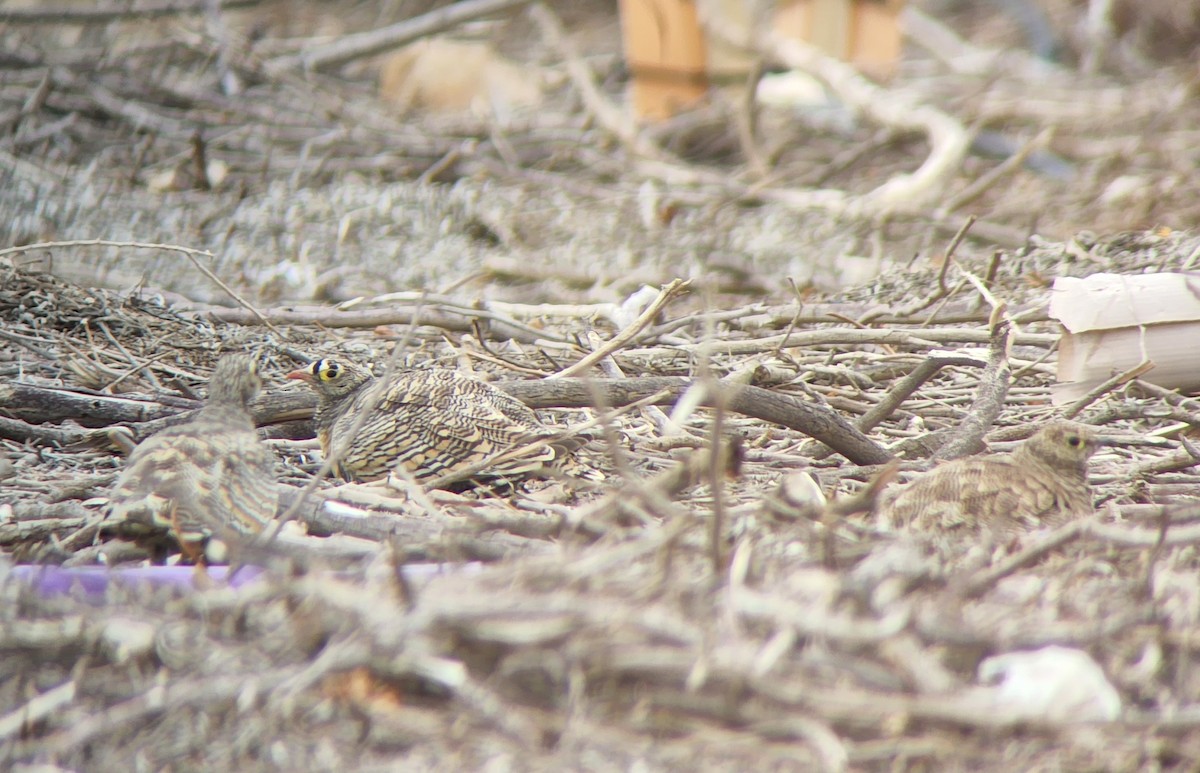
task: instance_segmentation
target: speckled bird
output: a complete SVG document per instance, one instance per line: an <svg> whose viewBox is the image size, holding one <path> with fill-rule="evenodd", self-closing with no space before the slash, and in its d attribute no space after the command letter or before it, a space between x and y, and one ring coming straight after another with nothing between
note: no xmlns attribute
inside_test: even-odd
<svg viewBox="0 0 1200 773"><path fill-rule="evenodd" d="M205 405L188 422L166 428L143 441L133 451L110 497L110 514L114 519L169 529L187 550L189 545L214 536L221 539L258 533L275 515L278 499L273 454L258 438L248 404L259 393L262 383L255 360L245 355L224 355L218 362L209 383L209 394Z"/></svg>
<svg viewBox="0 0 1200 773"><path fill-rule="evenodd" d="M970 457L947 462L917 477L882 508L884 519L889 525L928 531L945 531L955 529L987 529L1002 533L1056 525L1093 513L1093 496L1087 481L1087 464L1099 445L1095 433L1086 426L1063 420L1057 420L1048 424L1009 453Z"/></svg>
<svg viewBox="0 0 1200 773"><path fill-rule="evenodd" d="M327 458L337 448L342 452L333 472L346 481L365 482L386 478L394 469L403 468L421 483L457 473L495 455L510 451L553 434L524 403L482 380L448 369L409 370L395 374L383 388L378 401L352 438L348 437L353 425L367 407L373 387L380 383L368 370L351 363L332 359L320 359L289 374L287 378L303 380L313 388L320 399L314 417L317 437ZM506 477L540 471L566 457L580 443L567 438L517 455L488 467L472 477Z"/></svg>

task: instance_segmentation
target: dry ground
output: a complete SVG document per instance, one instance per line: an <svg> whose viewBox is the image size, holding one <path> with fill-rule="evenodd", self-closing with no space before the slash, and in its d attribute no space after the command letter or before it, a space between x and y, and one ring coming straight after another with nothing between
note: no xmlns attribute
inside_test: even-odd
<svg viewBox="0 0 1200 773"><path fill-rule="evenodd" d="M611 5L575 4L559 21L522 10L466 33L487 36L551 84L543 109L496 119L401 114L375 100L369 58L317 74L279 61L422 9L415 4L269 4L205 15L70 25L0 11L6 52L0 76L0 208L11 248L36 242L75 243L0 253L0 652L0 760L73 769L714 769L1194 769L1200 757L1200 624L1192 446L1197 404L1133 378L1070 406L1051 406L1057 331L1045 308L1055 276L1179 269L1197 255L1194 67L1119 47L1089 75L1082 55L1052 66L1021 49L1019 26L987 5L916 4L966 40L915 29L897 80L869 99L928 106L978 139L973 150L897 203L870 195L921 166L939 138L872 112L762 110L753 136L738 132L740 101L730 96L633 139L597 114L562 64L574 47L606 98L618 101L625 80ZM102 520L106 493L122 463L108 431L118 424L143 437L194 406L216 355L232 348L261 354L269 384L256 416L278 455L287 509L310 535L291 532L248 558L268 572L236 590L214 580L190 591L150 583L61 596L31 585L16 565L161 564L163 546L115 539ZM551 424L597 423L600 437L583 455L603 481L534 482L503 492L446 493L342 487L315 478L310 397L281 378L300 361L323 354L475 369L539 408ZM1097 518L979 555L953 535L928 539L877 532L865 509L890 457L904 480L946 443L1006 449L1056 412L1096 425L1115 440L1093 463ZM1051 645L1087 651L1121 697L1120 718L1102 724L1016 714L977 675L984 658ZM1075 41L1080 9L1051 3L1051 21ZM609 354L571 379L545 380L599 350ZM224 177L205 189L197 161L222 163ZM971 214L978 218L947 260L948 245ZM984 154L1000 142L1024 164ZM813 502L810 480L839 505ZM637 319L657 292L662 310ZM78 243L98 239L175 248Z"/></svg>

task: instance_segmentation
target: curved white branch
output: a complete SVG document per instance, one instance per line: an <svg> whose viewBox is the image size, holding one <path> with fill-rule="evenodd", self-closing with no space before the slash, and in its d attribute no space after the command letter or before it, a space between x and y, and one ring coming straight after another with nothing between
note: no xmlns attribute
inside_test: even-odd
<svg viewBox="0 0 1200 773"><path fill-rule="evenodd" d="M853 196L837 190L813 190L777 189L761 192L762 196L794 207L830 209L848 214L868 216L903 210L910 211L928 206L946 195L946 184L960 167L969 145L968 133L958 120L933 107L917 103L901 94L875 85L847 64L824 54L811 46L791 39L772 36L767 39L766 53L785 66L807 72L823 81L843 103L885 126L900 130L914 130L925 134L930 145L930 152L920 167L911 173L896 175L875 189L861 196Z"/></svg>

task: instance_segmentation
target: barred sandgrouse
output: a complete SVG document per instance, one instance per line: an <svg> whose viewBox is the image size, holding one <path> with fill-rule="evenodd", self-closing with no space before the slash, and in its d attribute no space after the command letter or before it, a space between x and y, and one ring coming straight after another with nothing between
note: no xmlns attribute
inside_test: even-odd
<svg viewBox="0 0 1200 773"><path fill-rule="evenodd" d="M278 497L273 454L259 439L247 404L260 392L262 384L254 359L244 355L225 355L218 361L210 381L207 403L187 422L164 429L143 441L133 451L111 494L111 514L116 520L168 528L185 547L209 537L227 538L258 533L275 515Z"/></svg>
<svg viewBox="0 0 1200 773"><path fill-rule="evenodd" d="M580 444L579 438L554 439L554 443L526 450L521 447L554 436L530 407L485 381L450 369L413 369L395 374L382 389L375 404L352 437L348 436L379 382L368 370L351 363L323 358L289 374L288 378L306 381L320 398L314 417L316 433L324 454L339 453L333 472L346 481L367 482L385 478L399 467L423 483L464 471L498 455L505 456L468 477L485 478L518 476L555 466Z"/></svg>
<svg viewBox="0 0 1200 773"><path fill-rule="evenodd" d="M906 526L925 531L960 529L986 529L1001 533L1058 525L1093 512L1093 497L1087 481L1087 464L1099 444L1094 432L1086 426L1062 419L1048 424L1018 446L1013 452L964 458L945 463L917 477L883 507L885 520L894 526Z"/></svg>

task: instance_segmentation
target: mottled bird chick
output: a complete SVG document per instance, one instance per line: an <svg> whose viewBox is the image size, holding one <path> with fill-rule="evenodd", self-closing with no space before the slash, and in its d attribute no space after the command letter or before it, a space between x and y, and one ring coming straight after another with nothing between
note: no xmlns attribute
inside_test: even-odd
<svg viewBox="0 0 1200 773"><path fill-rule="evenodd" d="M320 398L314 417L317 437L327 458L337 448L341 455L334 467L335 474L347 481L363 482L384 479L394 470L401 467L419 481L426 482L463 471L492 456L510 451L553 434L524 403L482 380L447 369L408 370L394 375L382 390L375 405L351 438L352 426L367 407L369 396L379 382L368 370L340 360L322 359L289 374L288 378L306 381ZM500 477L540 471L563 458L580 444L571 439L536 448L490 466L472 477Z"/></svg>
<svg viewBox="0 0 1200 773"><path fill-rule="evenodd" d="M169 529L187 553L192 554L194 544L213 536L221 540L258 533L275 515L278 498L273 453L259 440L248 405L263 386L254 360L244 355L225 355L218 362L209 383L209 395L204 407L185 423L162 430L136 446L111 495L110 513L114 519Z"/></svg>
<svg viewBox="0 0 1200 773"><path fill-rule="evenodd" d="M1093 431L1086 426L1063 420L1056 420L1048 424L1010 453L970 457L947 462L917 477L881 508L885 521L895 527L909 527L926 531L943 531L955 529L983 529L1003 533L1058 525L1093 512L1092 494L1087 482L1087 462L1099 445Z"/></svg>

